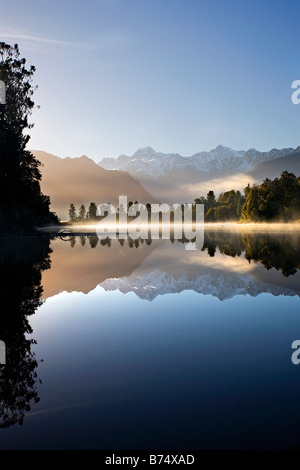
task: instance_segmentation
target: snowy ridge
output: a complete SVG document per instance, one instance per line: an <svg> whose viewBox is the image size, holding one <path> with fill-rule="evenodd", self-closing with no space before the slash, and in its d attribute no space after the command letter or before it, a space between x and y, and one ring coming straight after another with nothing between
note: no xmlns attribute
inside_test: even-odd
<svg viewBox="0 0 300 470"><path fill-rule="evenodd" d="M157 152L150 147L143 148L136 151L131 157L122 155L117 158L104 158L98 164L105 169L112 170L128 171L133 176L148 176L153 178L157 178L175 170L184 171L188 169L206 173L226 172L230 171L235 173L248 171L260 163L289 155L295 150L291 148L278 150L274 149L268 152L261 152L252 148L247 151L241 150L237 151L225 146L221 145L207 152L200 152L188 157L185 157L178 154L166 154Z"/></svg>

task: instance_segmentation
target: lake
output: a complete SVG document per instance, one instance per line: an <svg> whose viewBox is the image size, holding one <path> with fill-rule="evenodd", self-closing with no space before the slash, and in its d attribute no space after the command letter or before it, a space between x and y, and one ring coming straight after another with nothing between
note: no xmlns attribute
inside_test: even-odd
<svg viewBox="0 0 300 470"><path fill-rule="evenodd" d="M96 233L43 235L39 237L7 237L0 240L1 284L1 314L0 337L6 348L6 365L0 366L0 449L277 449L300 448L298 419L300 415L300 367L292 343L300 338L300 230L230 229L206 227L203 248L195 250L192 244L174 240L99 240Z"/></svg>

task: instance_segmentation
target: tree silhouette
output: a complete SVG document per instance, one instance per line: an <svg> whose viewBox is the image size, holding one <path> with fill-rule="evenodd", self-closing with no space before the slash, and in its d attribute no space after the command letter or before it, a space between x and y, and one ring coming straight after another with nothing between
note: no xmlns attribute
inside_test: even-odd
<svg viewBox="0 0 300 470"><path fill-rule="evenodd" d="M68 212L70 221L74 221L75 220L77 216L75 207L73 203L72 204L71 202L70 207Z"/></svg>
<svg viewBox="0 0 300 470"><path fill-rule="evenodd" d="M84 220L86 216L86 210L85 205L82 204L79 209L79 218L82 220Z"/></svg>
<svg viewBox="0 0 300 470"><path fill-rule="evenodd" d="M28 119L32 112L34 105L32 98L36 87L32 87L32 79L35 71L35 67L26 68L26 60L20 57L18 45L11 46L1 41L0 46L0 78L6 85L6 105L0 104L1 109L0 144L0 233L30 232L35 226L58 222L57 217L49 211L50 203L49 197L42 194L40 186L41 174L39 169L40 163L26 148L29 138L24 131L33 127L33 124L29 124Z"/></svg>
<svg viewBox="0 0 300 470"><path fill-rule="evenodd" d="M93 201L92 204L91 202L88 210L87 217L87 218L91 220L95 220L96 218L97 211L97 207L95 203Z"/></svg>

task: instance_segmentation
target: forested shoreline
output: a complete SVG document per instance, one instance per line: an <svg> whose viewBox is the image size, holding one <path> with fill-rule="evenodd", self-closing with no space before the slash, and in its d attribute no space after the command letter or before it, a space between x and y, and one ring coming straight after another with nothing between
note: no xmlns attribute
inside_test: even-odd
<svg viewBox="0 0 300 470"><path fill-rule="evenodd" d="M204 221L209 223L218 222L235 222L248 223L281 222L285 223L290 222L300 222L300 177L286 171L284 171L279 178L275 178L274 180L266 179L260 184L248 185L244 190L244 195L238 190L232 190L220 193L217 198L213 190L209 191L205 197L203 196L195 199L193 205L193 213L194 217L196 204L204 204ZM97 203L91 202L88 209L82 203L77 214L76 206L72 202L69 209L69 222L74 223L78 223L91 222L104 219L97 215ZM138 201L128 201L127 210L134 204L138 205ZM117 221L120 211L125 211L125 207L117 208L116 215ZM144 208L150 216L150 209L151 205L147 204ZM183 215L184 204L182 204L180 209ZM128 215L128 221L133 220Z"/></svg>

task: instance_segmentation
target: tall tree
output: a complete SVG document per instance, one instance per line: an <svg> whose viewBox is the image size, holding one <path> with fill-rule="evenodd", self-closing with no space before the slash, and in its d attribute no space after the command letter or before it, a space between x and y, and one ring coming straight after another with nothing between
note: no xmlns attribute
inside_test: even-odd
<svg viewBox="0 0 300 470"><path fill-rule="evenodd" d="M85 205L82 204L79 209L79 216L81 220L84 220L86 216L86 210Z"/></svg>
<svg viewBox="0 0 300 470"><path fill-rule="evenodd" d="M91 203L90 204L89 209L87 214L87 218L93 220L97 219L96 218L97 211L97 207L95 203L93 202Z"/></svg>
<svg viewBox="0 0 300 470"><path fill-rule="evenodd" d="M26 68L26 59L20 57L19 49L17 43L13 46L0 41L0 80L5 83L6 93L6 105L0 104L1 109L0 144L0 233L22 231L30 229L38 225L57 222L57 218L50 211L50 198L42 194L40 186L41 174L39 169L40 163L26 148L30 136L24 132L34 126L28 122L34 106L32 98L36 87L32 86L32 81L35 70L34 66Z"/></svg>
<svg viewBox="0 0 300 470"><path fill-rule="evenodd" d="M74 221L75 220L77 216L76 211L76 209L73 203L71 203L70 206L68 213L69 213L69 217L70 221Z"/></svg>
<svg viewBox="0 0 300 470"><path fill-rule="evenodd" d="M206 200L207 208L208 209L209 209L215 206L216 202L216 198L214 192L212 190L208 192Z"/></svg>

